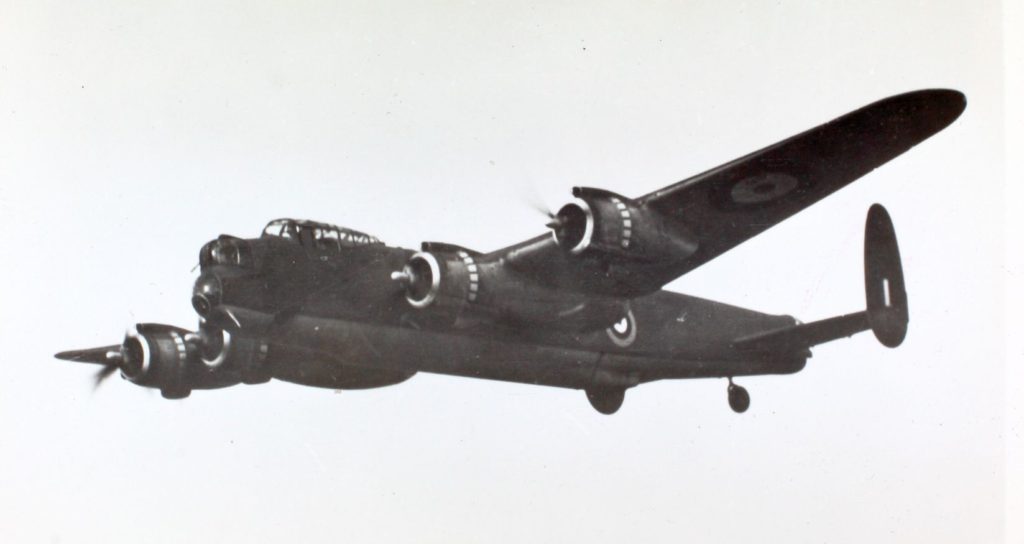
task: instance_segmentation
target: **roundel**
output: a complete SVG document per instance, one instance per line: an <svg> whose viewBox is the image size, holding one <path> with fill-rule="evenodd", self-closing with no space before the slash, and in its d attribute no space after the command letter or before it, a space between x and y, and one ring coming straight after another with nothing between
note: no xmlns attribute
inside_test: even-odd
<svg viewBox="0 0 1024 544"><path fill-rule="evenodd" d="M628 347L635 341L637 333L636 321L633 312L628 309L626 314L622 319L606 329L607 335L614 344L620 347Z"/></svg>
<svg viewBox="0 0 1024 544"><path fill-rule="evenodd" d="M798 179L788 174L773 172L768 172L742 179L733 185L730 192L730 196L733 203L740 205L761 204L770 202L782 197L790 192L798 186Z"/></svg>

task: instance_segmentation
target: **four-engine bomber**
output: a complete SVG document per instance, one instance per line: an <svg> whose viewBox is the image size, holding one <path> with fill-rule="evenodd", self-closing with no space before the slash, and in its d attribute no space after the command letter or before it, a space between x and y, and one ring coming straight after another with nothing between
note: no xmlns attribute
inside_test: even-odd
<svg viewBox="0 0 1024 544"><path fill-rule="evenodd" d="M952 123L966 107L963 95L951 90L925 90L894 96L709 171L636 199L595 188L574 187L571 200L548 218L549 233L487 254L447 243L424 242L418 251L392 247L365 233L318 222L288 219L272 220L257 239L223 235L203 246L191 301L200 321L196 331L147 322L131 327L120 345L58 353L58 358L102 365L98 381L117 371L134 384L156 388L167 398L186 398L192 391L279 380L332 389L372 388L401 383L421 371L585 390L589 402L603 414L618 411L627 389L654 380L705 377L728 378L728 402L736 412L746 411L751 400L746 390L731 381L738 376L793 373L803 369L814 345L870 329L889 348L902 343L910 316L893 224L885 208L876 204L869 210L865 227L866 310L806 324L786 315L770 315L664 290L663 286L871 171Z"/></svg>

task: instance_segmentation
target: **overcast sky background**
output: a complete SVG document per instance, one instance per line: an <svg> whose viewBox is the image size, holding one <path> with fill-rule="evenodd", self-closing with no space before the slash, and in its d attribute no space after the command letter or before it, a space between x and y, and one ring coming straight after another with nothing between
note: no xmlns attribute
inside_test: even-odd
<svg viewBox="0 0 1024 544"><path fill-rule="evenodd" d="M1004 282L1017 273L1004 267L1002 7L996 2L760 3L714 2L615 4L330 2L16 2L0 1L0 225L5 258L0 306L0 540L7 542L361 542L997 542L1004 536L1005 428L1019 434L1004 416ZM863 308L862 231L866 208L881 201L894 217L907 277L912 321L905 345L889 351L868 334L818 347L804 372L792 376L744 378L753 406L742 417L728 410L724 380L665 381L629 390L622 410L611 418L594 412L581 392L422 374L394 388L339 393L276 382L204 392L173 402L115 377L93 394L92 367L52 360L55 351L116 343L131 322L159 322L194 327L196 318L188 302L199 246L221 233L255 237L268 219L285 216L318 219L366 231L393 245L415 247L426 238L490 250L536 235L545 221L528 202L563 203L574 185L597 186L636 197L895 93L928 87L957 88L969 97L966 113L945 131L816 206L670 285L675 290L810 321Z"/></svg>

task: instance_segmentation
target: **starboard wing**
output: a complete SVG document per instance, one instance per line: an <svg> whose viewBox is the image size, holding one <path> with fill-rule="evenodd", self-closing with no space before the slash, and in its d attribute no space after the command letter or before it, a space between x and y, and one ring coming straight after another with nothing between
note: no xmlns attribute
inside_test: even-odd
<svg viewBox="0 0 1024 544"><path fill-rule="evenodd" d="M636 214L647 214L658 219L659 229L682 233L689 239L679 246L693 248L689 253L631 260L622 254L602 255L588 250L573 256L550 237L538 237L500 251L512 266L549 286L620 296L635 296L651 292L746 241L896 157L948 126L962 113L967 103L963 94L955 90L931 89L911 92L883 99L819 126L695 176L635 199L613 195L618 206L632 206ZM595 190L577 189L577 195Z"/></svg>
<svg viewBox="0 0 1024 544"><path fill-rule="evenodd" d="M898 156L952 123L964 110L966 103L964 95L954 90L922 90L886 98L824 124L708 171L639 198L641 204L668 216L675 217L690 227L699 241L699 248L675 271L680 275L692 270L798 212Z"/></svg>

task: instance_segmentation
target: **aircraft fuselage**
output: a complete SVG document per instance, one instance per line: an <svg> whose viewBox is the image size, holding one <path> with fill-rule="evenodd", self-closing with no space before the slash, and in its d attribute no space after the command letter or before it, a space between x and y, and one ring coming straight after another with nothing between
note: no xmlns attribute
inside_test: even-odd
<svg viewBox="0 0 1024 544"><path fill-rule="evenodd" d="M635 198L595 187L573 187L571 201L548 214L547 233L485 254L447 243L424 242L419 252L384 245L373 236L328 224L290 219L272 220L256 240L223 236L203 246L191 303L201 318L197 331L157 323L140 323L129 329L122 344L57 353L59 359L102 365L96 383L116 371L135 384L159 389L165 398L185 398L193 391L278 379L312 386L343 389L377 387L402 382L419 371L581 389L596 410L609 415L621 406L626 389L641 383L668 378L727 377L729 406L738 413L750 408L749 393L731 380L734 376L794 373L804 368L812 346L871 330L884 347L899 347L907 332L909 309L895 230L888 212L880 204L870 206L865 223L864 258L865 309L809 323L662 290L664 286L853 182L948 126L965 110L965 95L950 89L925 89L888 97L725 164Z"/></svg>
<svg viewBox="0 0 1024 544"><path fill-rule="evenodd" d="M732 349L731 341L745 335L794 325L792 317L770 315L664 290L622 302L623 313L612 324L588 330L561 330L503 318L484 309L476 315L467 307L460 315L412 307L389 274L403 267L414 251L378 245L343 248L307 246L288 240L267 237L243 241L254 254L249 271L226 265L205 266L197 283L197 293L209 282L221 283L223 296L216 302L234 310L242 326L236 334L264 345L263 360L273 378L312 386L338 388L374 387L386 381L399 382L419 371L581 389L596 387L627 387L659 379L793 373L804 367L808 350L767 357ZM549 308L558 306L549 299L537 302ZM297 299L302 304L289 307Z"/></svg>

